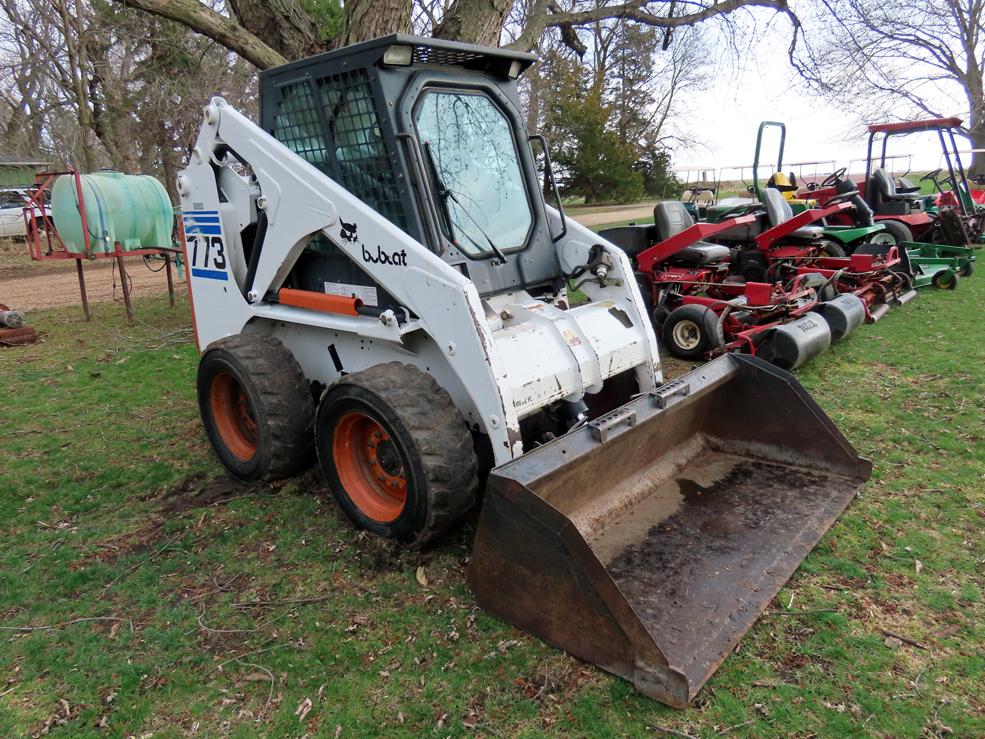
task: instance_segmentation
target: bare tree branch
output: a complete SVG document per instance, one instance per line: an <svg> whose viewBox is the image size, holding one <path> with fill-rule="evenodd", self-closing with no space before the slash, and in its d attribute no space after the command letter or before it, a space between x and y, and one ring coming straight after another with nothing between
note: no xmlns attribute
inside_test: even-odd
<svg viewBox="0 0 985 739"><path fill-rule="evenodd" d="M260 69L264 69L283 64L289 61L282 55L234 20L220 14L196 0L115 0L127 6L140 9L158 16L178 22L232 50Z"/></svg>

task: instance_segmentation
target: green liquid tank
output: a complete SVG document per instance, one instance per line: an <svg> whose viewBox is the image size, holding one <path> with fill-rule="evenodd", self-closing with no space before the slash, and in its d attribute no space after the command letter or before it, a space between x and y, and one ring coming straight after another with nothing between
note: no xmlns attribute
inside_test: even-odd
<svg viewBox="0 0 985 739"><path fill-rule="evenodd" d="M157 247L170 247L173 222L172 206L164 186L156 178L146 175L127 175L117 172L98 172L80 175L90 251L94 253L114 252L117 242L123 251ZM68 250L73 253L85 253L86 247L75 177L71 175L62 175L56 179L51 189L51 213L57 231Z"/></svg>

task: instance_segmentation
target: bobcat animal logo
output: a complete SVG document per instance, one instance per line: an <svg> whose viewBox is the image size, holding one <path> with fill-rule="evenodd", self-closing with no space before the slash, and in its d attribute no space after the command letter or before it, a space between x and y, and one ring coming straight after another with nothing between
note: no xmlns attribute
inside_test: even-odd
<svg viewBox="0 0 985 739"><path fill-rule="evenodd" d="M345 242L354 243L357 241L357 224L351 224L340 220L341 227L340 236Z"/></svg>

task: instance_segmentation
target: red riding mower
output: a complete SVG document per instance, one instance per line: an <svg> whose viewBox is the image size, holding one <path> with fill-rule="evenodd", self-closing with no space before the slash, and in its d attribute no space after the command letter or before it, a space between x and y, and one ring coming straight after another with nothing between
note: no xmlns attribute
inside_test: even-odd
<svg viewBox="0 0 985 739"><path fill-rule="evenodd" d="M894 271L905 272L914 288L931 285L942 288L954 289L958 283L958 275L970 277L974 268L974 258L971 247L966 245L972 238L964 222L954 208L943 208L935 213L932 230L930 234L931 244L910 241L910 231L901 222L882 219L877 223L885 229L884 233L876 234L868 243L858 246L852 254L879 254L885 251L882 244L897 246L900 265L893 265ZM862 196L855 182L845 176L846 169L842 168L829 175L822 184L825 192L840 195L853 194L851 200L855 213L838 213L836 218L849 220L850 225L841 227L868 227L875 223L873 210ZM878 187L895 193L896 202L914 210L923 207L923 198L914 192L919 189L913 186L904 178L900 178L901 187L890 179L881 168L872 179L883 183ZM921 178L936 177L940 171L935 171Z"/></svg>
<svg viewBox="0 0 985 739"><path fill-rule="evenodd" d="M654 226L630 226L603 230L600 235L624 249L634 261L638 280L655 326L670 354L682 359L710 358L726 351L753 353L785 369L795 369L827 349L831 342L849 334L863 322L866 312L862 301L854 295L842 295L821 303L818 291L829 284L828 277L806 273L795 275L785 284L746 281L730 272L729 248L701 240L732 229L748 228L756 222L756 214L745 214L713 223L694 223L682 203L665 201L654 206Z"/></svg>
<svg viewBox="0 0 985 739"><path fill-rule="evenodd" d="M828 227L815 224L825 218L851 209L858 193L853 190L829 199L824 208L810 209L793 215L789 204L778 190L766 188L762 193L767 228L755 234L732 230L716 235L717 239L731 243L738 247L732 270L749 281L788 282L797 275L815 273L824 275L827 283L822 291L823 299L842 293L853 293L861 299L865 307L865 322L873 322L885 315L891 305L902 305L917 297L901 259L899 249L888 239L884 242L880 233L869 240L853 246L852 256L846 256L841 245L825 237Z"/></svg>
<svg viewBox="0 0 985 739"><path fill-rule="evenodd" d="M955 136L963 122L956 118L942 118L868 125L869 133L865 177L857 184L865 200L874 212L876 222L883 224L896 236L898 242L918 242L960 246L981 240L985 217L975 206ZM952 228L938 228L938 221L949 208L941 208L935 213L911 186L900 188L886 170L887 162L893 158L887 153L889 140L922 132L936 132L946 167L923 176L920 180L934 180L937 191L942 191L944 182L954 194L949 203L952 216L964 222L963 234ZM823 205L835 191L827 186L811 194ZM833 185L834 174L823 184ZM835 174L844 175L844 168Z"/></svg>

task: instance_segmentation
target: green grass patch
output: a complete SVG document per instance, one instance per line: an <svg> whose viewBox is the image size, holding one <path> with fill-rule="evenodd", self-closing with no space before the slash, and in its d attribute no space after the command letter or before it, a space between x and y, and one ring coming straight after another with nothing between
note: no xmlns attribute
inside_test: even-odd
<svg viewBox="0 0 985 739"><path fill-rule="evenodd" d="M406 553L352 529L314 472L282 484L245 488L227 483L200 427L194 391L196 349L189 341L188 312L155 297L137 302L138 325L128 327L118 306L97 305L92 323L80 322L77 308L32 313L42 344L0 351L0 538L0 736L204 735L519 735L642 736L665 730L708 738L727 728L734 736L983 735L985 508L985 352L981 319L985 280L973 277L954 292L923 291L918 300L863 329L800 372L799 377L852 442L876 464L873 477L770 607L802 614L761 618L687 711L671 710L636 694L630 686L503 624L476 607L464 578L474 522L425 553ZM426 588L414 576L420 566L428 576Z"/></svg>

